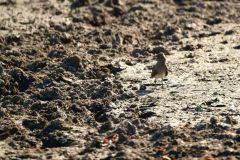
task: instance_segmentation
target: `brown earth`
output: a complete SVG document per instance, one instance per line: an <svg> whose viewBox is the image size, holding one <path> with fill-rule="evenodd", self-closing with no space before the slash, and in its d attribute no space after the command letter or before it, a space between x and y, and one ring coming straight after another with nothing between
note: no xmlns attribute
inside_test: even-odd
<svg viewBox="0 0 240 160"><path fill-rule="evenodd" d="M166 159L240 159L240 23L240 0L207 0L203 1L191 0L72 0L0 0L0 141L0 159ZM169 74L163 88L150 77L151 68L155 63L154 55L165 52ZM105 138L110 139L112 134L118 137L112 144L108 144Z"/></svg>

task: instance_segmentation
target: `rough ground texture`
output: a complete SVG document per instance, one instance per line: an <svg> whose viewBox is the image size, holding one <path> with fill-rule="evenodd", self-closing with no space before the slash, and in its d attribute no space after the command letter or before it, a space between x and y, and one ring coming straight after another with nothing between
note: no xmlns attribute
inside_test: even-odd
<svg viewBox="0 0 240 160"><path fill-rule="evenodd" d="M0 159L179 159L240 159L240 27L240 0L212 0L206 1L188 0L68 0L0 0L0 155ZM164 52L166 56L169 74L162 87L160 82L155 83L150 77L151 68L155 63L154 55ZM102 140L111 135L118 135L119 139L110 145L102 146Z"/></svg>

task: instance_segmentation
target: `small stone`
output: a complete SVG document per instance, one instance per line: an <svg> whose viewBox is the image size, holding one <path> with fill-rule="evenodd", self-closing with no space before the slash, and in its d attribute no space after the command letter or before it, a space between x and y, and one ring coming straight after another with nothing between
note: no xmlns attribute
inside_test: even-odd
<svg viewBox="0 0 240 160"><path fill-rule="evenodd" d="M146 84L145 86L144 84L140 86L140 90L146 90L147 89Z"/></svg>
<svg viewBox="0 0 240 160"><path fill-rule="evenodd" d="M105 5L111 7L115 6L119 6L120 4L119 0L107 0L105 3Z"/></svg>
<svg viewBox="0 0 240 160"><path fill-rule="evenodd" d="M62 132L55 132L47 134L47 136L45 136L41 137L42 143L42 147L45 148L62 147L70 146L74 141L75 140L73 140L68 137L70 135L67 135Z"/></svg>
<svg viewBox="0 0 240 160"><path fill-rule="evenodd" d="M23 126L31 130L41 129L44 128L46 123L43 121L35 119L24 119L22 123Z"/></svg>
<svg viewBox="0 0 240 160"><path fill-rule="evenodd" d="M234 32L234 30L229 30L225 32L224 35L232 35Z"/></svg>
<svg viewBox="0 0 240 160"><path fill-rule="evenodd" d="M24 91L28 89L30 84L32 81L22 69L18 68L14 68L11 72L11 74L14 79L18 84L19 89L20 91Z"/></svg>
<svg viewBox="0 0 240 160"><path fill-rule="evenodd" d="M238 135L237 135L234 137L235 141L240 142L240 134Z"/></svg>
<svg viewBox="0 0 240 160"><path fill-rule="evenodd" d="M0 118L3 118L6 114L6 108L0 108Z"/></svg>
<svg viewBox="0 0 240 160"><path fill-rule="evenodd" d="M156 116L156 113L152 111L144 111L140 113L139 116L140 118L145 119L149 118L153 116Z"/></svg>
<svg viewBox="0 0 240 160"><path fill-rule="evenodd" d="M72 104L71 108L73 112L77 113L80 112L78 113L82 113L88 110L86 108L85 106L81 106L77 104Z"/></svg>
<svg viewBox="0 0 240 160"><path fill-rule="evenodd" d="M131 56L136 57L137 58L138 57L142 57L150 55L149 54L149 52L145 49L140 49L136 48L138 49L134 49L131 54Z"/></svg>
<svg viewBox="0 0 240 160"><path fill-rule="evenodd" d="M114 124L110 121L108 121L104 123L100 128L100 132L105 132L113 129L114 128Z"/></svg>
<svg viewBox="0 0 240 160"><path fill-rule="evenodd" d="M76 55L74 55L69 57L65 59L64 60L62 66L67 70L73 72L79 71L79 70L83 69L83 66L82 66L80 57Z"/></svg>
<svg viewBox="0 0 240 160"><path fill-rule="evenodd" d="M175 33L175 34L172 35L172 40L173 42L177 42L180 41L179 35Z"/></svg>
<svg viewBox="0 0 240 160"><path fill-rule="evenodd" d="M133 135L137 133L137 127L133 124L130 122L129 121L125 122L125 123L127 130L127 134L129 135Z"/></svg>
<svg viewBox="0 0 240 160"><path fill-rule="evenodd" d="M219 43L226 44L229 42L227 40L224 40Z"/></svg>
<svg viewBox="0 0 240 160"><path fill-rule="evenodd" d="M212 117L210 118L210 122L212 125L216 125L218 123L218 119L216 117Z"/></svg>
<svg viewBox="0 0 240 160"><path fill-rule="evenodd" d="M234 142L233 140L227 140L225 141L224 142L224 146L231 146L235 143Z"/></svg>
<svg viewBox="0 0 240 160"><path fill-rule="evenodd" d="M71 23L67 24L68 23L59 23L59 24L52 22L50 22L50 27L52 27L56 30L62 32L69 32L69 31L73 29L71 28L73 28Z"/></svg>
<svg viewBox="0 0 240 160"><path fill-rule="evenodd" d="M60 39L62 42L62 43L66 44L71 42L72 40L72 39L71 35L67 33L63 33L63 34L60 38Z"/></svg>
<svg viewBox="0 0 240 160"><path fill-rule="evenodd" d="M225 123L229 124L234 125L238 124L238 121L230 116L228 115L227 114L225 121Z"/></svg>
<svg viewBox="0 0 240 160"><path fill-rule="evenodd" d="M88 52L89 54L94 55L98 55L102 54L102 50L98 49L94 49L96 48L92 49L89 49Z"/></svg>
<svg viewBox="0 0 240 160"><path fill-rule="evenodd" d="M125 63L126 64L130 66L132 66L136 65L136 62L131 60L126 60Z"/></svg>
<svg viewBox="0 0 240 160"><path fill-rule="evenodd" d="M206 23L209 25L213 25L218 24L222 22L222 19L217 17L213 17L215 18L208 19Z"/></svg>
<svg viewBox="0 0 240 160"><path fill-rule="evenodd" d="M185 54L185 57L188 58L194 58L195 56L195 54L191 52L189 52Z"/></svg>
<svg viewBox="0 0 240 160"><path fill-rule="evenodd" d="M124 12L122 8L118 6L114 6L113 11L112 10L113 15L117 17L121 16Z"/></svg>
<svg viewBox="0 0 240 160"><path fill-rule="evenodd" d="M184 46L179 50L186 51L194 51L195 49L195 47L193 45L189 44L188 44Z"/></svg>
<svg viewBox="0 0 240 160"><path fill-rule="evenodd" d="M212 105L212 104L220 101L220 99L216 97L212 97L211 99L205 102L207 105Z"/></svg>
<svg viewBox="0 0 240 160"><path fill-rule="evenodd" d="M240 45L236 45L238 46L232 47L235 49L240 49Z"/></svg>
<svg viewBox="0 0 240 160"><path fill-rule="evenodd" d="M140 127L142 126L141 121L138 119L133 120L132 122L135 126Z"/></svg>
<svg viewBox="0 0 240 160"><path fill-rule="evenodd" d="M136 86L132 86L132 88L130 89L134 90L138 90L138 87Z"/></svg>
<svg viewBox="0 0 240 160"><path fill-rule="evenodd" d="M100 44L99 47L101 49L107 49L111 47L106 44Z"/></svg>
<svg viewBox="0 0 240 160"><path fill-rule="evenodd" d="M8 44L15 44L20 45L21 44L23 40L23 36L21 35L17 35L11 34L9 35L5 38L5 42Z"/></svg>
<svg viewBox="0 0 240 160"><path fill-rule="evenodd" d="M48 53L48 57L53 58L61 58L67 53L65 51L59 50L52 50Z"/></svg>
<svg viewBox="0 0 240 160"><path fill-rule="evenodd" d="M50 45L54 45L59 43L58 37L56 35L52 34L53 35L49 35L48 40L50 44Z"/></svg>
<svg viewBox="0 0 240 160"><path fill-rule="evenodd" d="M167 26L164 31L164 35L173 35L176 31L176 29L175 28L171 26Z"/></svg>
<svg viewBox="0 0 240 160"><path fill-rule="evenodd" d="M47 65L46 61L35 61L33 62L28 65L27 66L28 69L34 72L40 71L41 70Z"/></svg>
<svg viewBox="0 0 240 160"><path fill-rule="evenodd" d="M78 8L82 6L89 5L90 4L90 0L74 0L76 1L72 1L71 8L72 9L74 9Z"/></svg>
<svg viewBox="0 0 240 160"><path fill-rule="evenodd" d="M203 112L204 110L202 106L201 105L197 105L199 106L196 106L195 110L198 112Z"/></svg>
<svg viewBox="0 0 240 160"><path fill-rule="evenodd" d="M235 133L240 135L240 129L239 127L236 131L237 132Z"/></svg>
<svg viewBox="0 0 240 160"><path fill-rule="evenodd" d="M203 130L207 128L207 124L203 122L200 122L195 125L195 129L198 131Z"/></svg>
<svg viewBox="0 0 240 160"><path fill-rule="evenodd" d="M98 112L95 116L95 120L98 122L104 122L108 121L108 115L106 113L102 112Z"/></svg>
<svg viewBox="0 0 240 160"><path fill-rule="evenodd" d="M63 121L59 119L54 119L56 120L53 120L47 125L43 131L44 132L52 132L56 130L61 130L63 128L63 124L64 122Z"/></svg>
<svg viewBox="0 0 240 160"><path fill-rule="evenodd" d="M62 97L62 92L59 88L53 87L49 87L51 88L47 88L43 90L42 90L38 96L41 100L45 101L49 101L59 99Z"/></svg>

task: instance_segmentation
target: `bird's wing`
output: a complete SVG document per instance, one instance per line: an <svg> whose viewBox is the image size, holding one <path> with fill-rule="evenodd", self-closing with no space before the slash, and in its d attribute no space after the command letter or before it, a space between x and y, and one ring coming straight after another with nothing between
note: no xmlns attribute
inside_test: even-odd
<svg viewBox="0 0 240 160"><path fill-rule="evenodd" d="M155 77L158 73L156 69L154 68L156 67L153 67L151 75L151 78Z"/></svg>

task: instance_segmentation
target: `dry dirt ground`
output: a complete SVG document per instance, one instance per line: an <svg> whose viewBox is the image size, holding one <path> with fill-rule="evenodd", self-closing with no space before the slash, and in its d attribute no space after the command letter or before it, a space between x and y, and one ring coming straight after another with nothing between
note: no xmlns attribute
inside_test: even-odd
<svg viewBox="0 0 240 160"><path fill-rule="evenodd" d="M240 159L240 28L240 0L208 0L202 1L190 0L71 0L0 0L0 159L158 159L225 159ZM163 89L160 80L155 84L153 79L149 79L152 66L156 63L154 57L160 53L166 54L169 76L165 79Z"/></svg>

